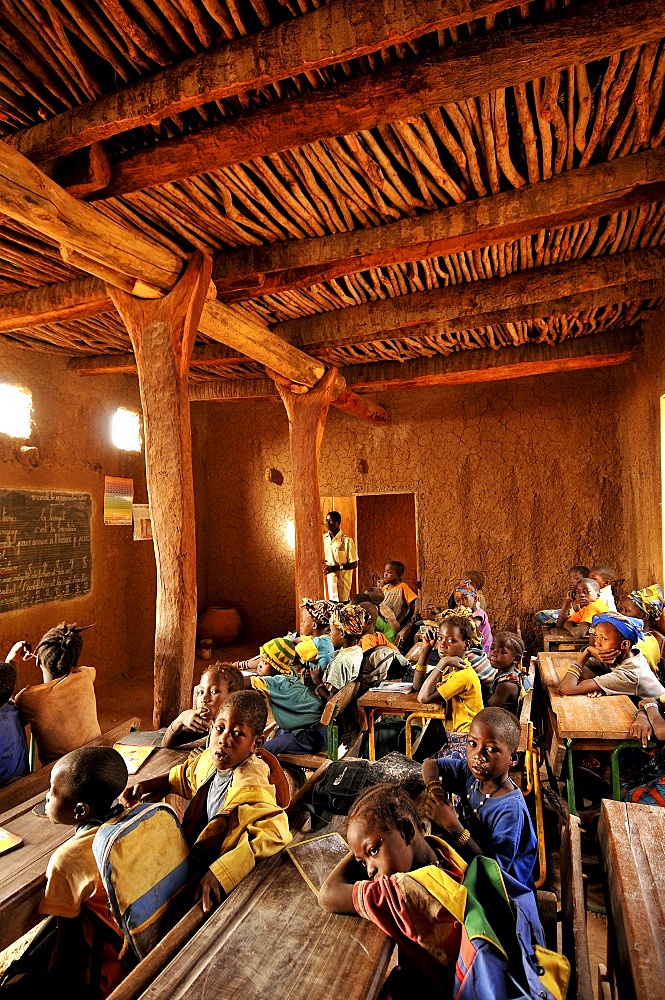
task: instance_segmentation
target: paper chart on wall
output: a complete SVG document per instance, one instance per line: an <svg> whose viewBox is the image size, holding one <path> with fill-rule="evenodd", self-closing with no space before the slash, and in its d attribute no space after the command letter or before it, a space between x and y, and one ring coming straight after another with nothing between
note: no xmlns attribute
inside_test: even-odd
<svg viewBox="0 0 665 1000"><path fill-rule="evenodd" d="M133 522L132 511L134 488L132 479L105 476L104 506L104 525L122 525L131 526Z"/></svg>

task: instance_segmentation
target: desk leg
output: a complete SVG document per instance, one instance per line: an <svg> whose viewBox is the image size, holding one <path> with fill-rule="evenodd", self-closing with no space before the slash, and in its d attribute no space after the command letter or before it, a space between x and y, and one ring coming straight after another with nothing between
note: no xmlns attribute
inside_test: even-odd
<svg viewBox="0 0 665 1000"><path fill-rule="evenodd" d="M628 741L623 741L614 748L611 755L612 794L614 800L619 801L621 796L619 765L620 752L627 747L634 749L642 747L634 740ZM647 745L647 749L653 749L658 745L650 740Z"/></svg>
<svg viewBox="0 0 665 1000"><path fill-rule="evenodd" d="M567 778L566 782L567 794L567 798L569 809L571 815L577 815L575 800L575 791L573 761L573 740L566 740L566 756Z"/></svg>
<svg viewBox="0 0 665 1000"><path fill-rule="evenodd" d="M374 709L370 708L368 711L369 720L368 739L368 745L369 761L375 761L375 722Z"/></svg>
<svg viewBox="0 0 665 1000"><path fill-rule="evenodd" d="M424 724L425 719L415 713L411 713L405 720L405 740L406 744L405 749L405 754L407 758L412 758L412 723L415 718L421 718Z"/></svg>

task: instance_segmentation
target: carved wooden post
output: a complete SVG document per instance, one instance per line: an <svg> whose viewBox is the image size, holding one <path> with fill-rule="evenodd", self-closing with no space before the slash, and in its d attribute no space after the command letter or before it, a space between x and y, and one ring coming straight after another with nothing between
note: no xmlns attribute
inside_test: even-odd
<svg viewBox="0 0 665 1000"><path fill-rule="evenodd" d="M199 321L210 282L211 259L197 252L190 261L184 274L169 294L159 299L143 300L107 285L107 291L127 327L136 358L144 421L146 473L157 568L157 593L154 680L154 722L157 727L168 723L189 704L195 655L197 609L194 498L191 446L190 411L188 397L188 367Z"/></svg>
<svg viewBox="0 0 665 1000"><path fill-rule="evenodd" d="M334 392L338 371L331 367L314 387L305 393L292 391L290 382L270 371L286 408L289 421L294 503L296 546L296 597L306 596L315 599L324 598L322 528L319 483L319 461L321 444L327 413Z"/></svg>

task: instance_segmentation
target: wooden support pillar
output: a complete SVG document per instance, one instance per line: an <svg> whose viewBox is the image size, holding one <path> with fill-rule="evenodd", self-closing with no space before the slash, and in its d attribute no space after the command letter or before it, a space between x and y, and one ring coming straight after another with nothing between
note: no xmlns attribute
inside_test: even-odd
<svg viewBox="0 0 665 1000"><path fill-rule="evenodd" d="M270 372L287 411L289 422L294 501L296 549L296 595L321 600L324 596L322 533L319 482L319 468L320 448L328 410L334 393L338 370L331 367L314 387L304 393L292 391L292 384L274 372Z"/></svg>
<svg viewBox="0 0 665 1000"><path fill-rule="evenodd" d="M210 282L211 259L198 252L191 259L183 276L163 299L142 300L109 285L106 289L127 328L135 354L143 410L147 485L152 519L157 571L157 595L154 674L154 722L157 727L170 723L190 702L195 652L197 615L194 498L188 389L188 369L198 324Z"/></svg>

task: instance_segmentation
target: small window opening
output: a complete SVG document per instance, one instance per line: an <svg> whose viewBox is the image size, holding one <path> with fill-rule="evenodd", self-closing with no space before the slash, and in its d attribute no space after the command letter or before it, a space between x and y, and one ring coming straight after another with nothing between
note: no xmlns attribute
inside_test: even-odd
<svg viewBox="0 0 665 1000"><path fill-rule="evenodd" d="M31 393L16 386L5 384L0 384L0 433L6 434L13 438L26 439L30 437L31 431L32 400Z"/></svg>
<svg viewBox="0 0 665 1000"><path fill-rule="evenodd" d="M142 441L140 429L140 418L138 413L122 408L117 408L112 420L112 439L115 446L121 450L140 452L142 447Z"/></svg>
<svg viewBox="0 0 665 1000"><path fill-rule="evenodd" d="M292 520L288 520L286 523L285 533L288 546L292 549L295 549L295 525Z"/></svg>

